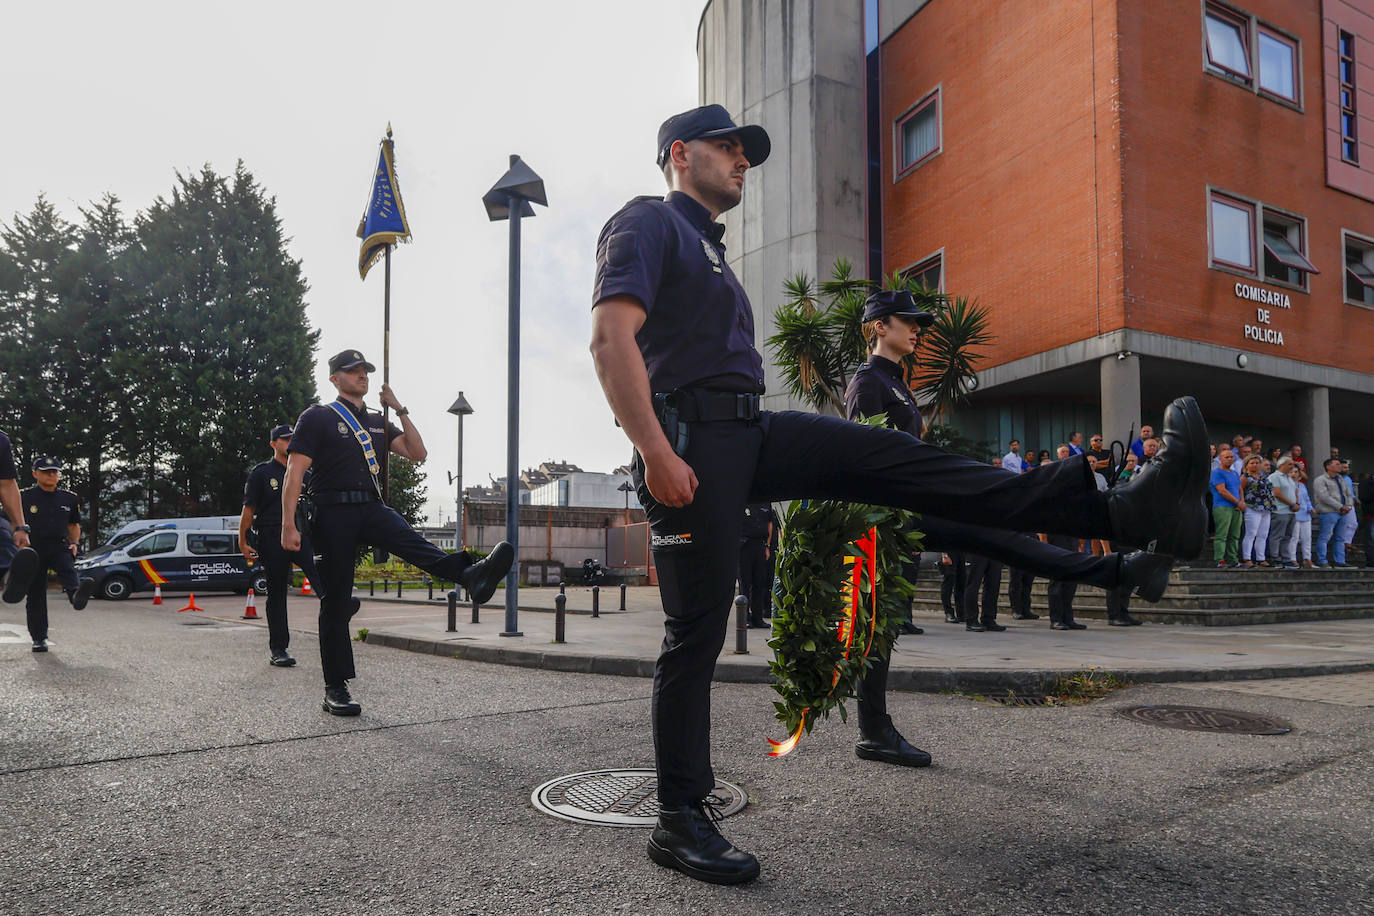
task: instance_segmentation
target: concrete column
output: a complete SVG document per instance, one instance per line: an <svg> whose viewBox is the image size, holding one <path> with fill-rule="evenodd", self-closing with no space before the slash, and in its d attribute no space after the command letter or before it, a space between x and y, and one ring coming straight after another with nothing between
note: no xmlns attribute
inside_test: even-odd
<svg viewBox="0 0 1374 916"><path fill-rule="evenodd" d="M1302 446L1304 456L1308 462L1308 476L1314 476L1314 467L1319 472L1323 461L1329 456L1331 445L1329 391L1326 387L1314 386L1294 391L1293 418L1294 443L1276 443L1281 445L1296 444Z"/></svg>
<svg viewBox="0 0 1374 916"><path fill-rule="evenodd" d="M1139 434L1141 419L1140 359L1137 355L1125 352L1104 357L1100 360L1101 410L1101 431L1107 444L1119 438L1128 446L1125 436L1133 429Z"/></svg>

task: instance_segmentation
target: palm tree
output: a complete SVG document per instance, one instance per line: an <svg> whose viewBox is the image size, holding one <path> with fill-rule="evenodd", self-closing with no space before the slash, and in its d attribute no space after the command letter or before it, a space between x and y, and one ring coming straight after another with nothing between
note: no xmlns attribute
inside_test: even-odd
<svg viewBox="0 0 1374 916"><path fill-rule="evenodd" d="M818 286L803 273L784 283L787 300L775 313L776 332L766 341L790 395L820 412L844 415L844 393L855 370L863 364L868 354L860 325L865 298L874 291L874 284L852 277L852 264L843 257L837 258L829 280ZM993 340L987 329L987 309L963 297L949 298L914 281L895 274L884 279L879 288L909 290L920 307L935 314L935 322L923 333L916 353L904 360L908 381L933 423L946 421L957 404L964 400L975 378L975 365L983 357L979 349Z"/></svg>

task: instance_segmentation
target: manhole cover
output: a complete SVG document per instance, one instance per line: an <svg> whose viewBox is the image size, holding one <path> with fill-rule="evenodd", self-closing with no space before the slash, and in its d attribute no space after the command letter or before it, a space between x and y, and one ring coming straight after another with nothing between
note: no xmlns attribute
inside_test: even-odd
<svg viewBox="0 0 1374 916"><path fill-rule="evenodd" d="M656 772L651 769L609 769L573 774L556 778L537 787L532 794L531 801L537 810L555 817L579 823L608 826L651 827L656 823L659 809L656 793ZM744 792L733 784L718 780L712 795L718 802L721 816L730 816L742 810L748 802Z"/></svg>
<svg viewBox="0 0 1374 916"><path fill-rule="evenodd" d="M1273 735L1288 734L1292 727L1279 720L1241 711L1214 708L1185 706L1130 706L1118 709L1118 714L1129 719L1154 725L1178 729L1208 731L1234 734Z"/></svg>

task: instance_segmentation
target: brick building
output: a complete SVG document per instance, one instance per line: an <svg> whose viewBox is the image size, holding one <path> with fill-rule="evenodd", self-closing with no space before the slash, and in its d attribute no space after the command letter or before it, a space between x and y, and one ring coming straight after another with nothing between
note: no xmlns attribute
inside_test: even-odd
<svg viewBox="0 0 1374 916"><path fill-rule="evenodd" d="M1053 450L1074 429L1120 439L1143 420L1157 425L1164 404L1181 393L1197 395L1217 440L1241 431L1263 436L1269 446L1302 443L1313 457L1337 445L1364 470L1374 463L1374 0L1258 0L1237 4L1182 0L1085 0L1053 4L1014 0L890 0L857 4L711 0L699 30L703 96L769 128L775 152L732 219L733 263L752 295L764 338L783 278L800 269L817 276L840 254L877 272L912 271L950 293L975 298L989 309L993 334L974 394L954 422L972 437Z"/></svg>

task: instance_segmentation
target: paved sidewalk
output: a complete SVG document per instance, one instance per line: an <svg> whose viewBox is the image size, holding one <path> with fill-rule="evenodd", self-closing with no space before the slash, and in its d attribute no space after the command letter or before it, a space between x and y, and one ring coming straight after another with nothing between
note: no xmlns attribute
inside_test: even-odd
<svg viewBox="0 0 1374 916"><path fill-rule="evenodd" d="M1026 622L1007 619L1005 633L971 633L936 614L917 611L917 621L927 632L899 639L891 667L890 686L896 690L1033 691L1057 675L1094 667L1134 682L1221 681L1374 672L1374 619L1363 619L1213 628L1148 624L1132 628L1109 627L1094 620L1084 631L1050 631L1047 619ZM362 610L353 621L354 630L366 629L368 643L479 661L566 671L650 677L663 635L662 614L656 587L627 588L626 611L618 611L618 588L602 591L600 618L590 618L591 590L568 588L567 643L554 644L554 589L521 589L520 637L503 637L504 606L483 606L478 624L471 623L471 606L458 606L456 632L446 632L446 601L418 599L370 598L361 590ZM733 620L716 671L717 681L751 683L769 682L767 630L747 630L748 654L736 654ZM210 615L234 620L241 614L242 598L199 599ZM292 627L314 631L313 598L291 598Z"/></svg>

